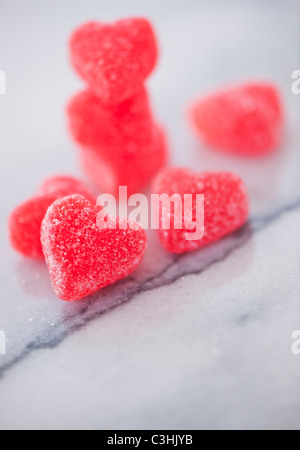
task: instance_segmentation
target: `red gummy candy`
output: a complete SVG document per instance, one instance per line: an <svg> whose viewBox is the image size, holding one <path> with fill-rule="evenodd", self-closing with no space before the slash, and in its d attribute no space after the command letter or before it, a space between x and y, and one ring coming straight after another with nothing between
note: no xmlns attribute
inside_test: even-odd
<svg viewBox="0 0 300 450"><path fill-rule="evenodd" d="M11 214L9 220L9 228L10 240L13 248L24 256L37 259L44 258L40 238L41 223L49 206L57 199L71 194L78 193L84 196L95 203L96 199L84 183L72 177L64 176L56 176L50 178L45 181L38 191L36 196L18 206Z"/></svg>
<svg viewBox="0 0 300 450"><path fill-rule="evenodd" d="M40 229L43 218L48 208L57 198L54 194L49 196L41 196L32 198L20 205L11 213L9 220L9 231L11 243L14 249L26 257L38 259L39 258L43 258L43 254L40 239Z"/></svg>
<svg viewBox="0 0 300 450"><path fill-rule="evenodd" d="M108 107L90 91L81 92L72 99L67 109L71 134L83 149L81 159L86 172L97 186L97 187L106 192L116 193L119 185L127 185L129 194L138 191L147 185L159 169L165 164L167 157L166 142L164 132L153 123L148 97L145 89L141 88L135 95L121 104Z"/></svg>
<svg viewBox="0 0 300 450"><path fill-rule="evenodd" d="M116 105L106 106L101 99L96 96L90 91L83 91L74 96L69 103L67 109L71 134L77 142L83 146L92 148L104 153L108 153L109 158L116 156L116 152L120 152L119 146L124 154L123 146L126 149L128 154L139 151L134 147L140 144L147 144L151 141L153 133L153 120L147 93L143 86L136 94L123 102Z"/></svg>
<svg viewBox="0 0 300 450"><path fill-rule="evenodd" d="M242 180L234 174L225 172L197 173L191 170L182 168L168 168L161 171L154 181L153 188L153 193L158 194L166 194L171 197L174 194L179 194L182 200L182 229L175 229L175 221L174 217L175 207L171 205L170 209L162 204L160 210L159 236L164 248L173 253L182 253L200 248L217 240L234 231L244 225L247 220L249 213L249 208L247 190ZM185 214L195 222L196 214L196 194L204 194L204 232L203 237L197 240L187 240L187 234L196 231L196 227L193 229L187 229L184 222L184 216ZM192 210L185 211L184 194L192 194ZM163 229L163 223L168 215L170 215L170 223L171 225L169 229Z"/></svg>
<svg viewBox="0 0 300 450"><path fill-rule="evenodd" d="M130 19L120 20L112 24L106 24L94 22L86 23L75 30L71 37L70 42L71 61L76 71L87 83L90 89L106 103L118 103L132 96L141 85L154 68L157 60L158 52L155 35L151 25L145 18L132 18Z"/></svg>
<svg viewBox="0 0 300 450"><path fill-rule="evenodd" d="M117 229L110 229L104 226L105 222L97 220L98 209L81 196L74 195L55 201L48 210L42 224L41 233L41 239L46 260L55 292L60 299L68 301L79 300L116 281L130 274L139 264L145 251L147 238L145 232L136 223L130 222L126 219L116 219ZM118 226L121 222L129 224L126 229L122 229Z"/></svg>
<svg viewBox="0 0 300 450"><path fill-rule="evenodd" d="M197 101L191 110L191 117L196 130L207 143L219 150L232 154L251 156L258 156L268 154L278 146L281 140L283 123L283 112L279 93L274 85L263 83L251 83L227 89L205 97Z"/></svg>
<svg viewBox="0 0 300 450"><path fill-rule="evenodd" d="M153 177L165 163L167 156L165 135L162 128L157 127L154 129L153 142L140 149L140 154L135 156L134 155L128 156L127 161L125 155L118 159L114 158L109 161L103 154L103 158L97 151L87 149L80 152L81 163L86 174L100 191L117 195L119 186L127 186L129 195L142 191Z"/></svg>

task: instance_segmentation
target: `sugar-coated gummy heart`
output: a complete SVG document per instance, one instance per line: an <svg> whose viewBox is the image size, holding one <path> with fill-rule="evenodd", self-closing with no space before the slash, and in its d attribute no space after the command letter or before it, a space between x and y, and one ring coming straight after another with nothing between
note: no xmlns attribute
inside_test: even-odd
<svg viewBox="0 0 300 450"><path fill-rule="evenodd" d="M110 161L105 155L91 149L85 149L80 151L80 158L82 166L86 174L98 189L102 192L112 193L117 196L119 186L126 186L128 190L128 195L134 194L143 190L165 163L167 158L167 147L165 134L162 128L155 127L153 137L153 142L140 148L140 154L132 155L127 157L120 155L119 159L114 158Z"/></svg>
<svg viewBox="0 0 300 450"><path fill-rule="evenodd" d="M36 196L26 201L17 207L11 214L9 218L9 233L11 243L14 249L26 257L39 259L44 257L40 240L40 231L42 221L48 208L53 202L59 198L76 193L84 196L91 201L95 203L96 199L84 183L72 177L64 176L55 176L46 180L39 189Z"/></svg>
<svg viewBox="0 0 300 450"><path fill-rule="evenodd" d="M106 103L118 103L132 96L151 72L156 64L158 52L155 34L149 21L143 18L131 18L118 21L112 24L93 22L86 23L75 30L70 39L70 50L72 63L76 71L86 82L91 90Z"/></svg>
<svg viewBox="0 0 300 450"><path fill-rule="evenodd" d="M130 274L139 264L143 256L146 246L146 234L138 225L123 219L117 219L117 229L111 229L101 226L101 222L97 221L98 209L87 200L80 196L74 195L56 201L49 208L43 221L41 231L41 240L46 260L55 292L60 299L68 301L79 300L116 281ZM125 229L119 229L118 224L122 221L130 225Z"/></svg>
<svg viewBox="0 0 300 450"><path fill-rule="evenodd" d="M144 88L140 89L134 96L118 105L108 107L90 91L84 91L76 95L70 102L67 109L71 134L83 149L81 158L85 171L95 184L103 191L116 193L119 185L127 185L129 193L137 192L148 184L159 169L165 164L167 157L167 148L165 136L163 130L154 124L147 94Z"/></svg>
<svg viewBox="0 0 300 450"><path fill-rule="evenodd" d="M192 203L193 207L191 213L195 218L196 210L196 194L204 194L204 234L201 240L186 240L186 234L194 230L187 230L185 226L181 229L174 229L174 209L170 208L171 225L170 229L163 229L162 223L168 210L162 206L160 213L160 223L159 236L163 246L169 251L173 253L182 253L200 248L213 242L218 240L241 227L247 220L249 213L249 207L247 190L242 180L235 174L223 172L201 173L197 173L191 170L183 168L168 168L161 171L156 178L153 184L153 193L160 194L167 194L170 196L177 194L181 195L183 208L182 217L184 217L184 194L193 194L193 199Z"/></svg>
<svg viewBox="0 0 300 450"><path fill-rule="evenodd" d="M278 147L282 136L283 120L283 112L279 93L276 87L271 84L254 82L226 89L204 97L198 100L191 109L191 118L196 130L207 144L227 153L249 156L258 156L268 154Z"/></svg>
<svg viewBox="0 0 300 450"><path fill-rule="evenodd" d="M116 105L106 106L101 99L88 90L80 92L71 99L67 107L67 112L71 134L76 141L83 146L95 149L100 153L107 154L107 158L119 158L119 156L125 154L126 159L132 154L139 152L139 147L148 144L152 139L154 125L147 92L143 86L132 97Z"/></svg>

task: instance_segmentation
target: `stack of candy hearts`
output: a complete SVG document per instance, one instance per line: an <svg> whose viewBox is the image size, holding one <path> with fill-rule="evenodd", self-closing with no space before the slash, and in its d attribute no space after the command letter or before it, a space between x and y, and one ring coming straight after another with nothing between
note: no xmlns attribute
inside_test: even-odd
<svg viewBox="0 0 300 450"><path fill-rule="evenodd" d="M165 164L167 157L166 142L164 130L154 121L147 92L144 85L146 79L156 65L158 50L155 34L149 22L141 18L132 18L118 21L113 24L90 22L76 29L70 40L70 50L73 67L86 84L88 88L73 97L69 103L67 110L71 134L80 147L80 158L85 172L100 191L115 194L120 185L127 186L129 195L144 189L159 169Z"/></svg>

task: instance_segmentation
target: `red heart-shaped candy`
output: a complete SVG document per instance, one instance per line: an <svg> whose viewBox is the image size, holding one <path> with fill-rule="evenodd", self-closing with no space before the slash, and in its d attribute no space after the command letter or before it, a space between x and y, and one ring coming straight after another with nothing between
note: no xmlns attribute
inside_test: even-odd
<svg viewBox="0 0 300 450"><path fill-rule="evenodd" d="M118 21L112 24L106 24L94 22L87 23L75 30L70 39L70 50L72 63L76 71L87 83L89 87L103 102L117 104L133 95L141 86L156 64L158 51L154 32L148 20L141 18L131 18Z"/></svg>
<svg viewBox="0 0 300 450"><path fill-rule="evenodd" d="M165 163L167 159L167 145L164 130L153 122L147 91L142 87L133 97L117 105L106 107L101 100L90 91L83 91L72 98L67 108L70 130L73 137L82 147L81 160L85 171L96 186L102 191L116 194L120 185L128 187L128 194L139 192L149 183L157 172Z"/></svg>
<svg viewBox="0 0 300 450"><path fill-rule="evenodd" d="M56 201L49 208L43 221L41 231L41 240L46 261L54 289L58 297L63 300L70 301L81 299L112 283L130 274L139 264L145 251L147 239L145 231L136 224L125 219L116 218L116 229L109 229L108 224L113 223L113 219L103 220L97 220L98 209L82 196L74 195Z"/></svg>
<svg viewBox="0 0 300 450"><path fill-rule="evenodd" d="M191 170L182 168L168 168L161 171L154 181L153 194L167 194L170 198L173 194L177 194L182 207L182 212L171 203L171 207L166 203L161 203L158 211L153 212L159 215L159 236L164 248L173 253L182 253L200 248L217 240L232 232L245 224L249 213L248 197L245 185L239 177L231 173L220 172L214 173L197 173ZM197 208L197 194L204 194L204 206ZM186 194L190 196L190 204L185 198ZM190 239L192 232L197 239ZM170 226L166 229L170 221Z"/></svg>
<svg viewBox="0 0 300 450"><path fill-rule="evenodd" d="M10 240L13 248L24 256L38 259L44 257L40 240L40 231L42 221L49 206L57 199L73 194L79 194L84 196L91 201L96 203L96 198L89 190L85 183L72 177L66 176L55 176L46 180L40 187L36 196L26 201L17 207L11 214L9 220L9 228Z"/></svg>
<svg viewBox="0 0 300 450"><path fill-rule="evenodd" d="M271 84L253 82L230 88L205 96L197 101L191 109L191 118L197 132L207 144L223 152L244 156L261 156L271 152L277 148L282 137L283 119L283 113L280 96L276 87Z"/></svg>

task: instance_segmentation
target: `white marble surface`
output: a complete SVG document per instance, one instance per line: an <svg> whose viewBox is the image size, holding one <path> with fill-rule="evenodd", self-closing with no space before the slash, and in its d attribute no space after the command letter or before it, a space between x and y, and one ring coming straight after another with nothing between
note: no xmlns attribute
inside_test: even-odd
<svg viewBox="0 0 300 450"><path fill-rule="evenodd" d="M291 72L299 68L300 6L298 1L157 1L80 1L54 0L50 2L1 0L0 30L0 68L7 72L7 96L0 96L1 197L0 328L7 334L7 356L0 355L0 428L300 428L300 357L291 353L291 333L300 327L299 273L300 171L300 97L291 94ZM58 301L52 291L45 265L21 259L10 249L7 241L6 220L11 207L32 194L44 176L59 172L79 174L73 145L66 132L63 108L67 98L82 85L68 66L65 42L71 29L84 20L92 18L113 19L134 14L143 14L153 19L161 42L161 63L149 84L157 115L168 128L173 162L200 169L234 170L244 178L250 191L252 214L250 223L243 230L204 250L178 258L164 253L153 234L144 263L134 276L102 291L86 301L70 304ZM231 80L247 78L255 75L273 79L280 87L285 99L287 121L285 141L278 153L262 160L251 161L221 156L201 147L190 131L185 119L186 105L198 92Z"/></svg>

